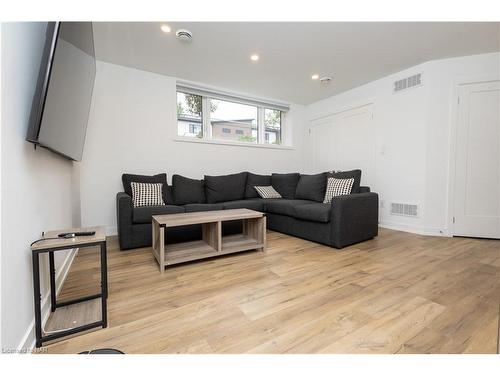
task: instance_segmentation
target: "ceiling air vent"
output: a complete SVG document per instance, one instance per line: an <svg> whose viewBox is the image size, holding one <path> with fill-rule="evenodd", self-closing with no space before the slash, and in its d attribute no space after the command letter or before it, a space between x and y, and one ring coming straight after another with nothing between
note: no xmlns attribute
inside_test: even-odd
<svg viewBox="0 0 500 375"><path fill-rule="evenodd" d="M192 34L189 30L183 29L179 29L176 33L177 38L181 41L185 43L189 43L191 42L193 38Z"/></svg>
<svg viewBox="0 0 500 375"><path fill-rule="evenodd" d="M414 75L394 82L394 93L399 92L410 88L419 86L422 84L421 73Z"/></svg>
<svg viewBox="0 0 500 375"><path fill-rule="evenodd" d="M414 204L400 203L391 203L391 212L390 210L391 215L407 216L414 217L418 217L418 205Z"/></svg>

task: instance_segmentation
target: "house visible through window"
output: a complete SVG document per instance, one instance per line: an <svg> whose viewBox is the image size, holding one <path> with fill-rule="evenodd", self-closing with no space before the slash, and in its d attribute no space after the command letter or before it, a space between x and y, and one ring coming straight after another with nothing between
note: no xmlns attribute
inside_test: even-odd
<svg viewBox="0 0 500 375"><path fill-rule="evenodd" d="M199 138L251 143L272 144L278 145L282 144L282 137L283 119L288 107L266 103L255 100L222 95L201 90L178 86L177 97L177 112L178 136L185 137L195 137Z"/></svg>
<svg viewBox="0 0 500 375"><path fill-rule="evenodd" d="M189 126L189 133L192 134L198 135L202 130L202 125L200 124L196 124L190 123Z"/></svg>
<svg viewBox="0 0 500 375"><path fill-rule="evenodd" d="M218 99L210 99L210 121L212 138L217 139L227 139L246 142L257 142L258 138L257 116L258 112L257 107ZM234 128L234 132L230 131Z"/></svg>

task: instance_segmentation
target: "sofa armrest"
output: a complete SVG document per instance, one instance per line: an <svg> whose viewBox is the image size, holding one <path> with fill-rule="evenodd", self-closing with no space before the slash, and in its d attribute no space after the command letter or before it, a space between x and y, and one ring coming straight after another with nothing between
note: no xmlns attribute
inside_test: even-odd
<svg viewBox="0 0 500 375"><path fill-rule="evenodd" d="M367 193L371 191L370 187L368 186L360 186L359 194L360 193Z"/></svg>
<svg viewBox="0 0 500 375"><path fill-rule="evenodd" d="M375 237L378 233L378 194L371 192L338 196L332 199L331 221L332 225L332 245L337 248L340 248Z"/></svg>
<svg viewBox="0 0 500 375"><path fill-rule="evenodd" d="M118 236L121 248L123 248L122 243L123 237L124 239L124 234L129 232L132 225L133 208L132 197L124 192L119 192L116 196L117 222L117 228Z"/></svg>

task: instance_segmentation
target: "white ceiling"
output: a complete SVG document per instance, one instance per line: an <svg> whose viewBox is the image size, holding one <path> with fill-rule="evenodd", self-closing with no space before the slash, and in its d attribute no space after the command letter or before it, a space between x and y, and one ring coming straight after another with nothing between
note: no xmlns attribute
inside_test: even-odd
<svg viewBox="0 0 500 375"><path fill-rule="evenodd" d="M196 22L168 23L174 30L169 34L162 33L158 22L144 23L133 22L127 23L94 23L96 57L101 60L264 97L283 100L293 103L308 104L426 61L450 57L498 51L500 47L499 35L500 23L413 23L341 23L337 22L321 23L246 23ZM185 45L175 38L175 31L183 27L193 32L193 42ZM333 82L326 86L310 79L313 73L333 77ZM261 55L258 62L250 61L249 56L254 53Z"/></svg>

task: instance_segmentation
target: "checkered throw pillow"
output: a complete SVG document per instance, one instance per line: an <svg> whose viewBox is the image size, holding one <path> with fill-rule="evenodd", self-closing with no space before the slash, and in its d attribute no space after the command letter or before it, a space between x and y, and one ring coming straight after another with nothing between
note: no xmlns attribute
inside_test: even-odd
<svg viewBox="0 0 500 375"><path fill-rule="evenodd" d="M333 197L343 195L347 195L351 193L352 187L354 182L354 178L344 179L339 179L331 177L328 179L326 191L323 203L331 203Z"/></svg>
<svg viewBox="0 0 500 375"><path fill-rule="evenodd" d="M160 183L145 183L131 182L132 192L132 199L134 207L148 206L160 205L164 205L162 188L164 184Z"/></svg>
<svg viewBox="0 0 500 375"><path fill-rule="evenodd" d="M265 199L278 198L282 198L282 196L271 186L254 186L255 189L260 196L260 197Z"/></svg>

